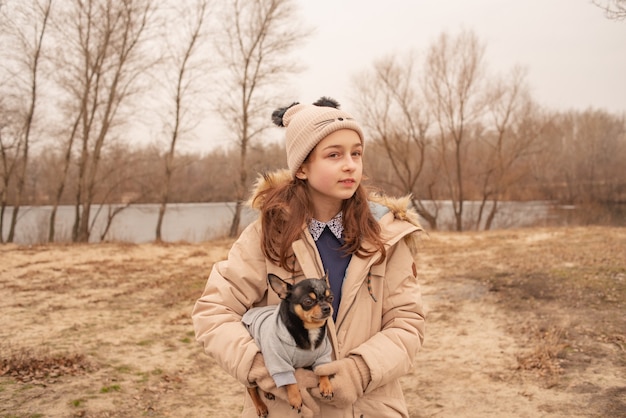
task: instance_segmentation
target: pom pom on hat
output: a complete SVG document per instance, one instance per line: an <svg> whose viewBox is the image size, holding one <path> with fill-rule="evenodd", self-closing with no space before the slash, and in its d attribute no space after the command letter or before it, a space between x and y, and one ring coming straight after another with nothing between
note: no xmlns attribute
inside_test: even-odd
<svg viewBox="0 0 626 418"><path fill-rule="evenodd" d="M302 104L295 102L286 107L276 109L272 114L272 120L277 126L286 127L286 147L288 166L293 178L308 155L321 140L330 134L341 129L349 129L357 132L363 144L364 136L359 125L349 113L339 109L339 103L332 98L322 97L312 105Z"/></svg>

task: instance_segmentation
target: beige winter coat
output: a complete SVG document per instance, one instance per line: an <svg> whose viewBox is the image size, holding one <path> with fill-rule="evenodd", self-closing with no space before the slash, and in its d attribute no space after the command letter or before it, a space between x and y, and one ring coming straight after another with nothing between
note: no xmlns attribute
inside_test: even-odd
<svg viewBox="0 0 626 418"><path fill-rule="evenodd" d="M362 397L351 407L340 410L320 401L320 417L327 418L368 417L409 417L398 378L410 370L424 337L424 314L414 261L416 246L416 232L421 231L415 214L407 210L408 199L393 200L388 198L372 197L372 210L380 225L387 250L387 257L384 263L375 265L378 255L363 259L353 255L347 270L336 322L329 323L329 333L336 360L352 354L361 355L371 371L371 381ZM259 349L241 322L242 315L251 307L279 303L278 296L267 286L267 273L273 273L283 278L292 278L292 274L273 264L263 256L260 245L261 225L258 220L247 227L233 245L226 260L215 264L210 274L204 293L195 305L192 316L197 340L203 345L205 352L216 360L219 365L241 382L243 390L254 357ZM292 247L302 274L295 276L296 281L306 277L322 277L324 273L321 260L314 241L307 228L303 228L302 239L294 242ZM267 402L271 417L298 417L287 403L277 400ZM249 396L245 395L242 417L257 417ZM256 190L271 187L272 182L288 181L288 174L276 173L270 182L261 182ZM368 273L372 288L368 289Z"/></svg>

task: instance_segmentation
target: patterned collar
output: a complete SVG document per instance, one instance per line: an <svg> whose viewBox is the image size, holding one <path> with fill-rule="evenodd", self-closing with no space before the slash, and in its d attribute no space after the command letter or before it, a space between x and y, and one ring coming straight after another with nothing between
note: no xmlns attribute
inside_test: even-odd
<svg viewBox="0 0 626 418"><path fill-rule="evenodd" d="M343 232L344 228L342 218L342 212L340 212L328 222L324 223L312 218L309 223L309 231L311 234L315 241L317 241L321 235L323 231L327 226L336 238L340 240L342 239Z"/></svg>

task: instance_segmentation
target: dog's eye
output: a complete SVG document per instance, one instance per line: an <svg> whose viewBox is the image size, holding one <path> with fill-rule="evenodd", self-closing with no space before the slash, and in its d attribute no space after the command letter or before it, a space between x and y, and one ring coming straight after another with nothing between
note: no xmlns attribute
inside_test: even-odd
<svg viewBox="0 0 626 418"><path fill-rule="evenodd" d="M334 299L334 296L330 295L326 298L327 302L332 303Z"/></svg>
<svg viewBox="0 0 626 418"><path fill-rule="evenodd" d="M305 298L307 299L304 299L303 303L302 303L305 308L309 308L315 305L315 301L314 300L310 298Z"/></svg>

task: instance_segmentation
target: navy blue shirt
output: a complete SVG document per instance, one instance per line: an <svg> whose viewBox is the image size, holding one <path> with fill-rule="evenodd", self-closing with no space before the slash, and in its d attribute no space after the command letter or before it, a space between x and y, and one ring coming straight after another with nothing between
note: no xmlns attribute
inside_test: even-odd
<svg viewBox="0 0 626 418"><path fill-rule="evenodd" d="M342 294L342 286L348 265L351 259L351 254L347 254L340 249L344 242L342 237L343 229L341 212L326 224L313 219L309 225L309 229L315 241L323 264L324 270L328 273L331 290L334 294L333 309L333 318L335 321Z"/></svg>

